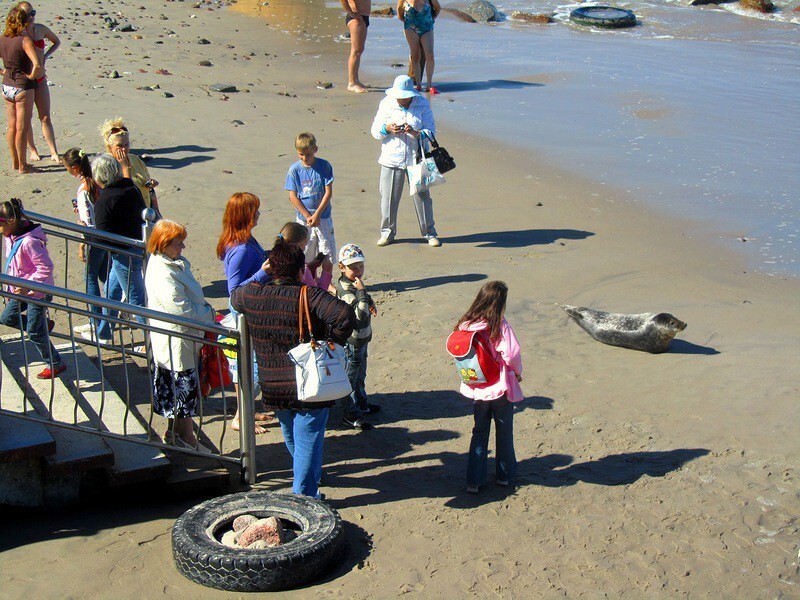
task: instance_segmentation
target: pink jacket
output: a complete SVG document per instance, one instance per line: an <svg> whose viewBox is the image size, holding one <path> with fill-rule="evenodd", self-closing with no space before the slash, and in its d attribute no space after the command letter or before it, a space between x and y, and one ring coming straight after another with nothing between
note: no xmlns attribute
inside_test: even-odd
<svg viewBox="0 0 800 600"><path fill-rule="evenodd" d="M314 279L314 276L310 269L306 266L302 280L303 284L312 287L317 287L324 290L327 290L332 280L332 272L322 271L317 279Z"/></svg>
<svg viewBox="0 0 800 600"><path fill-rule="evenodd" d="M461 383L460 394L475 400L493 400L501 397L505 394L509 402L518 402L524 400L524 396L516 376L522 374L522 364L519 343L509 323L503 318L501 325L501 331L499 339L494 342L493 348L497 362L501 365L501 375L499 381L494 385L483 388L473 388ZM468 323L463 323L459 326L459 330L476 331L487 330L487 324L484 320Z"/></svg>
<svg viewBox="0 0 800 600"><path fill-rule="evenodd" d="M40 225L31 223L17 236L4 237L5 251L3 261L3 268L15 241L21 240L21 243L11 260L5 274L48 285L54 285L53 270L53 263L49 256L46 246L47 239ZM24 289L22 293L34 298L43 298L44 294Z"/></svg>

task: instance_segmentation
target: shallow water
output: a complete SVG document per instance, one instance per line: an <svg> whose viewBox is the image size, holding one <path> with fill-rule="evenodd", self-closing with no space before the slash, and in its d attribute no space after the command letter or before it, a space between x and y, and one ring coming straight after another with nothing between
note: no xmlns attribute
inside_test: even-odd
<svg viewBox="0 0 800 600"><path fill-rule="evenodd" d="M447 16L436 22L436 85L443 93L432 98L443 144L450 128L463 129L547 156L550 164L576 170L599 185L613 185L630 191L633 198L663 210L702 222L702 233L745 255L752 268L776 275L800 276L800 106L796 99L800 88L800 13L780 12L773 16L737 15L738 5L689 8L677 3L629 2L618 5L635 11L639 22L635 28L609 31L580 27L568 22L567 14L575 5L514 0L496 4L507 15L513 10L555 13L557 21L549 25L528 25L506 20L497 24L466 24ZM272 1L264 15L272 24L313 40L338 37L344 29L338 2ZM396 75L406 71L389 65L408 62L407 46L398 19L372 18L361 78L378 86L387 87ZM347 40L340 40L344 62Z"/></svg>

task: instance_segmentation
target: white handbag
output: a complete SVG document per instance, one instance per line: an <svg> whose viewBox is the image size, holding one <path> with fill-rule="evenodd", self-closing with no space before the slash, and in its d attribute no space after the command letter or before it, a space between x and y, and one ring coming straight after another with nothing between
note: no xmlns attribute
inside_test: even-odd
<svg viewBox="0 0 800 600"><path fill-rule="evenodd" d="M305 403L319 403L333 401L348 395L353 391L346 373L344 348L330 340L319 342L314 339L307 297L308 287L303 285L300 293L298 326L300 343L289 351L289 357L295 366L295 370L298 400ZM310 342L303 342L305 335L304 327L306 323Z"/></svg>
<svg viewBox="0 0 800 600"><path fill-rule="evenodd" d="M415 164L406 168L408 174L410 194L415 195L434 186L442 184L446 182L445 178L440 172L433 158L425 155L424 148L421 140L418 140L419 155L422 159Z"/></svg>

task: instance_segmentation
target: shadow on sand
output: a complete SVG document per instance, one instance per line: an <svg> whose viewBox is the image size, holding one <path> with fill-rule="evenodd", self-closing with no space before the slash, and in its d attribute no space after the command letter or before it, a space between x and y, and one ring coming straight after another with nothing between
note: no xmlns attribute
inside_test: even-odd
<svg viewBox="0 0 800 600"><path fill-rule="evenodd" d="M150 149L145 153L154 156L147 162L147 166L159 169L178 169L188 166L192 164L205 162L213 160L213 156L207 155L201 153L207 153L214 152L216 148L193 145L183 145L166 148ZM159 155L174 154L176 153L193 153L194 155L187 156L180 158L171 158Z"/></svg>
<svg viewBox="0 0 800 600"><path fill-rule="evenodd" d="M473 282L487 279L487 275L476 273L470 273L468 274L458 275L436 276L414 280L389 282L372 285L368 288L372 292L385 292L389 291L400 292L425 289L454 283Z"/></svg>
<svg viewBox="0 0 800 600"><path fill-rule="evenodd" d="M478 247L513 248L519 248L529 246L553 244L560 240L582 240L594 235L594 232L566 229L529 229L525 230L498 232L486 232L443 238L443 242L452 243L474 244Z"/></svg>
<svg viewBox="0 0 800 600"><path fill-rule="evenodd" d="M714 348L695 344L685 340L673 339L667 352L673 354L704 355L716 355L721 353Z"/></svg>

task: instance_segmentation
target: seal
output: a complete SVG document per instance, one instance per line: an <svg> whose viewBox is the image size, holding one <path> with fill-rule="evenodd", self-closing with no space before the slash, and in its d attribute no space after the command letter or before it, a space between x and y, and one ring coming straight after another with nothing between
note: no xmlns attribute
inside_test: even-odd
<svg viewBox="0 0 800 600"><path fill-rule="evenodd" d="M675 335L686 328L687 324L668 313L652 313L628 314L610 313L589 308L558 304L572 319L594 339L606 344L652 353L662 353L666 351Z"/></svg>

